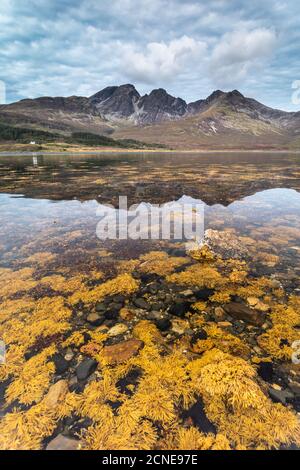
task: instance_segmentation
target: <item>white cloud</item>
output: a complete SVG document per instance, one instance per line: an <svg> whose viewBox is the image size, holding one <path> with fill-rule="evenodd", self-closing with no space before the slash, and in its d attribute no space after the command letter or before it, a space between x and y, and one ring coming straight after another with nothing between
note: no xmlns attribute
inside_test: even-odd
<svg viewBox="0 0 300 470"><path fill-rule="evenodd" d="M226 85L226 83L238 82L242 80L255 69L260 66L263 62L271 57L274 51L276 43L276 35L273 30L264 28L257 28L250 31L242 29L227 33L222 37L212 52L210 68L212 75L218 83Z"/></svg>
<svg viewBox="0 0 300 470"><path fill-rule="evenodd" d="M180 38L172 40L168 43L162 42L152 42L146 45L145 52L141 52L131 45L124 48L124 54L122 63L122 67L131 78L142 81L146 83L155 83L176 78L175 75L180 74L184 72L183 68L189 62L190 67L192 62L205 55L207 46L205 42L196 40L185 35Z"/></svg>

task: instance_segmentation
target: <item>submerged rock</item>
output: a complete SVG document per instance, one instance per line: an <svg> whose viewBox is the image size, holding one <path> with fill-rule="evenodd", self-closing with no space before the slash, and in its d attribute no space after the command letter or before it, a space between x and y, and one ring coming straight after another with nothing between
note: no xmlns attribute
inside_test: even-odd
<svg viewBox="0 0 300 470"><path fill-rule="evenodd" d="M60 434L47 445L46 450L50 450L54 451L61 450L68 450L70 451L79 450L80 446L80 441L75 439L70 438L62 435L63 434Z"/></svg>
<svg viewBox="0 0 300 470"><path fill-rule="evenodd" d="M243 303L235 302L230 302L224 306L224 311L231 316L236 319L245 321L256 326L261 326L265 321L266 317L265 313L261 312L251 309Z"/></svg>
<svg viewBox="0 0 300 470"><path fill-rule="evenodd" d="M109 330L107 334L108 334L109 337L113 337L116 336L121 335L127 332L128 328L125 324L119 323L118 323Z"/></svg>
<svg viewBox="0 0 300 470"><path fill-rule="evenodd" d="M93 326L99 326L103 323L104 319L102 316L97 313L92 313L87 316L87 322L91 324Z"/></svg>
<svg viewBox="0 0 300 470"><path fill-rule="evenodd" d="M188 311L190 310L190 306L191 306L190 302L180 302L173 304L169 309L169 313L172 315L183 318Z"/></svg>
<svg viewBox="0 0 300 470"><path fill-rule="evenodd" d="M102 356L107 360L109 364L120 363L125 361L136 355L144 345L144 343L137 339L132 339L125 341L112 345L103 347Z"/></svg>
<svg viewBox="0 0 300 470"><path fill-rule="evenodd" d="M51 386L47 394L44 399L44 403L50 408L54 408L56 406L60 403L62 403L68 391L68 382L65 380L60 380Z"/></svg>
<svg viewBox="0 0 300 470"><path fill-rule="evenodd" d="M84 380L88 378L96 369L98 364L94 359L86 359L79 363L79 364L76 369L76 373L78 380Z"/></svg>

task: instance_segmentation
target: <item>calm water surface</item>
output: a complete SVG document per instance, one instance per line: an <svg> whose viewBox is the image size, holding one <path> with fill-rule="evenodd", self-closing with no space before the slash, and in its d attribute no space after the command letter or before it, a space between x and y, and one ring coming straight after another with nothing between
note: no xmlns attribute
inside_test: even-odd
<svg viewBox="0 0 300 470"><path fill-rule="evenodd" d="M276 274L288 286L299 287L300 231L300 183L299 156L280 154L220 154L214 155L172 154L100 154L83 156L34 156L0 157L0 212L1 216L0 239L1 267L13 268L22 265L32 254L45 251L60 255L51 269L66 267L84 272L102 267L104 262L113 268L114 260L136 258L140 254L159 247L172 252L172 245L163 241L100 241L96 236L96 227L99 220L95 212L100 205L109 203L117 207L119 194L128 196L129 204L142 202L163 203L177 199L183 195L191 196L205 202L205 228L231 232L235 236L243 236L250 253L253 269L260 274Z"/></svg>

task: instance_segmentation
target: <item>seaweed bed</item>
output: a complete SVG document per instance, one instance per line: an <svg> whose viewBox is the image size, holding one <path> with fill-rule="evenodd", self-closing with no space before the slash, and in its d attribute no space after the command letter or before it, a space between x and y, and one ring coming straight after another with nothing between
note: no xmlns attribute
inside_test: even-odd
<svg viewBox="0 0 300 470"><path fill-rule="evenodd" d="M298 354L293 345L300 337L300 227L299 168L298 161L268 156L265 162L260 155L241 161L241 157L192 157L175 160L160 158L161 168L146 155L140 162L136 157L102 158L46 158L2 159L0 163L1 183L0 206L2 221L0 228L0 338L6 344L6 362L0 366L0 449L193 449L298 449L300 445L300 367L291 358ZM166 202L186 194L205 200L206 240L202 247L187 252L184 243L174 241L100 241L95 237L97 201L115 203L117 194L128 194L130 201Z"/></svg>
<svg viewBox="0 0 300 470"><path fill-rule="evenodd" d="M300 298L293 294L287 295L279 281L271 277L254 277L249 266L238 258L224 259L205 245L199 249L186 253L177 246L177 257L162 250L149 252L131 260L122 260L116 263L116 276L95 269L88 274L71 275L62 268L47 276L43 274L55 260L55 255L49 252L36 253L26 259L23 266L16 270L2 268L0 274L1 317L0 334L8 347L6 364L0 366L1 394L0 449L76 448L85 449L255 449L289 448L300 445L299 406L299 367L291 362L293 340L299 340Z"/></svg>

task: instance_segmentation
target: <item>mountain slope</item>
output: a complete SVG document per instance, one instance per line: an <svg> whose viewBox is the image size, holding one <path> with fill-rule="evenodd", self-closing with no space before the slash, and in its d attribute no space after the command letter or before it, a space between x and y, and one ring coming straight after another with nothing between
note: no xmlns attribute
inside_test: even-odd
<svg viewBox="0 0 300 470"><path fill-rule="evenodd" d="M132 84L118 86L111 86L104 89L88 98L75 96L64 98L43 97L0 106L0 123L49 131L58 132L66 136L73 132L90 132L100 135L113 135L115 139L125 138L166 145L172 148L185 149L210 148L214 149L227 148L300 148L300 113L290 113L270 108L251 98L244 97L237 89L230 92L214 91L209 97L188 104L182 99L171 96L163 89L154 90L149 94L141 96Z"/></svg>

